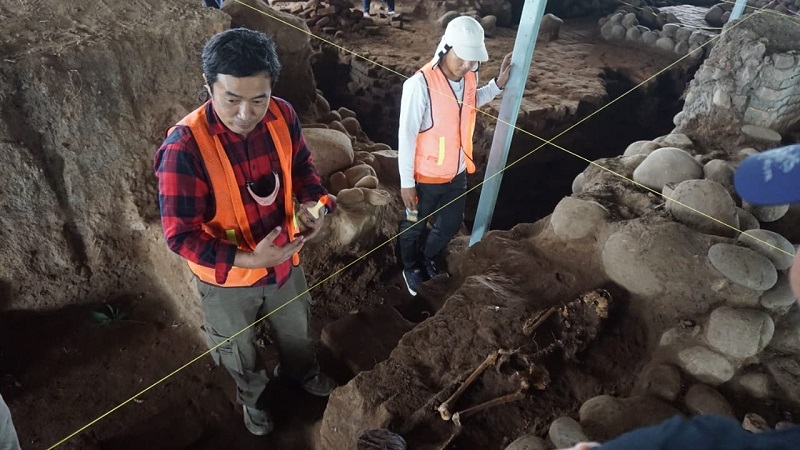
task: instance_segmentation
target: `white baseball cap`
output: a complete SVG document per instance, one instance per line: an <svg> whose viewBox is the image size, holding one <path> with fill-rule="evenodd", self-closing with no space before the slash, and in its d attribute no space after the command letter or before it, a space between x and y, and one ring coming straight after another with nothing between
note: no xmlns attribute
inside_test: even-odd
<svg viewBox="0 0 800 450"><path fill-rule="evenodd" d="M483 62L488 61L488 54L484 42L484 30L478 21L471 17L467 16L460 16L450 21L447 26L443 37L442 42L451 48L458 57L466 61L474 61Z"/></svg>

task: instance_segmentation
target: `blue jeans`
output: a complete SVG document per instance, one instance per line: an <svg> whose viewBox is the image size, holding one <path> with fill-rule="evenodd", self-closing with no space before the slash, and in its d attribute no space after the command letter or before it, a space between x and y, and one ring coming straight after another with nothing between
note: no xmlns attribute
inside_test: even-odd
<svg viewBox="0 0 800 450"><path fill-rule="evenodd" d="M388 8L388 12L394 12L395 8L395 0L385 0L384 2L387 4ZM362 0L363 11L366 13L369 13L371 0Z"/></svg>
<svg viewBox="0 0 800 450"><path fill-rule="evenodd" d="M20 445L17 436L17 434L13 424L10 412L1 395L0 396L0 449L7 450L20 450Z"/></svg>
<svg viewBox="0 0 800 450"><path fill-rule="evenodd" d="M417 183L416 188L417 196L419 200L417 205L418 221L413 222L404 218L400 224L398 241L404 269L411 270L419 268L422 261L435 259L447 246L460 229L463 222L466 199L463 195L467 189L467 183L466 172L462 172L448 183L437 184ZM434 218L434 224L428 235L420 259L419 239L427 222L424 218L445 205L448 205L436 214Z"/></svg>
<svg viewBox="0 0 800 450"><path fill-rule="evenodd" d="M221 8L222 4L223 4L224 0L203 0L205 6L210 7Z"/></svg>

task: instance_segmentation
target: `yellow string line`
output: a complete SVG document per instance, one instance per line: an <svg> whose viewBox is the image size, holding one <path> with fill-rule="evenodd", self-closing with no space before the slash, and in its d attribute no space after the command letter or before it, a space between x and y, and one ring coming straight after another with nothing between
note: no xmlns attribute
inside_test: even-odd
<svg viewBox="0 0 800 450"><path fill-rule="evenodd" d="M645 8L633 5L622 0L617 0L618 2L628 6L635 9L638 9L655 17L659 16L650 10L646 10ZM721 30L723 27L704 27L686 24L676 24L682 27L693 28L697 29L710 30Z"/></svg>
<svg viewBox="0 0 800 450"><path fill-rule="evenodd" d="M126 405L218 348L254 326L297 299L351 267L363 259L389 243L411 228L411 226L375 247L345 266L315 284L285 303L228 338L224 341L209 349L113 408L72 433L46 450L51 450L61 445L122 407ZM745 234L762 243L789 255L795 256L769 243L748 234L717 219L680 202L665 196L661 193L632 180L608 168L589 160L554 143L515 126L479 109L476 110L481 113L493 118L537 139L544 143L519 158L501 170L469 189L465 193L449 202L417 222L423 223L443 209L481 186L487 181L493 178L543 147L549 144L602 169L612 174L651 191L663 197L741 233ZM689 53L647 79L557 135L552 139L556 139L651 80L689 56ZM363 59L398 75L405 76L376 62L370 60L350 50L318 37L321 40L353 54ZM317 36L284 21L243 3L238 0L232 0L236 2L308 34L313 37ZM715 37L694 51L702 49L706 44L719 37ZM744 19L734 24L731 28L743 23Z"/></svg>

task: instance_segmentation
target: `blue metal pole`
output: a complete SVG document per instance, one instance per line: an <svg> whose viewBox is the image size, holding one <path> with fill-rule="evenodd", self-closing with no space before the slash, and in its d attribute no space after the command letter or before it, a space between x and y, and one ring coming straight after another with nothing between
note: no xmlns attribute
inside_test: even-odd
<svg viewBox="0 0 800 450"><path fill-rule="evenodd" d="M535 45L547 0L525 0L513 51L511 72L504 91L492 144L473 229L469 245L471 246L480 241L490 226L502 180L502 172L506 164L518 114L529 72Z"/></svg>
<svg viewBox="0 0 800 450"><path fill-rule="evenodd" d="M735 6L732 11L728 22L735 20L740 18L743 12L745 7L747 4L747 0L736 0Z"/></svg>

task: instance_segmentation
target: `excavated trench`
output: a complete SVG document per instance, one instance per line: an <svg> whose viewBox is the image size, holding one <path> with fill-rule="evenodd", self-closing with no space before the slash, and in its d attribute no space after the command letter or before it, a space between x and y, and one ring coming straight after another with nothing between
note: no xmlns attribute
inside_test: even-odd
<svg viewBox="0 0 800 450"><path fill-rule="evenodd" d="M0 279L0 309L17 301L24 284L27 301L43 310L5 312L0 323L0 356L3 393L12 406L20 433L33 449L50 445L206 350L196 330L200 322L192 289L173 254L168 258L161 236L150 158L176 108L157 96L169 91L187 106L196 103L194 95L201 83L181 66L186 58L177 58L172 71L182 76L162 81L157 93L148 78L136 79L131 90L149 94L118 100L132 109L114 116L91 108L66 117L108 117L90 127L72 119L50 134L56 137L41 145L14 134L3 139L32 152L14 167L19 172L40 167L39 192L53 192L49 204L41 203L28 224L46 213L45 242L60 251L48 253L36 246L15 248L14 261L32 261L21 279ZM245 433L229 376L206 357L77 437L65 448L260 448L265 442ZM544 409L535 410L535 429L541 431L553 416L572 410L576 399L601 388L608 392L625 392L650 337L620 293L618 309L606 325L610 331L591 345L581 367L556 367L557 393L549 394ZM630 142L666 133L680 105L679 96L689 74L678 72L659 77L647 90L634 92L558 140L559 144L592 160L618 154ZM356 111L363 128L372 139L395 147L401 78L383 74L355 60L344 61L335 53L323 51L312 61L318 85L333 107L345 106ZM367 264L342 274L321 289L315 317L316 330L358 308L388 303L417 325L440 309L457 285L440 286L437 294L417 303L408 298L396 279L398 269L388 251ZM586 163L547 146L506 173L492 228L508 229L519 223L531 223L548 214ZM324 401L286 390L280 383L271 383L278 429L270 442L277 448L315 448L318 423L326 406ZM59 105L99 105L93 93L120 92L95 80L123 80L124 67L97 62L116 59L120 49L110 46L90 49L81 68L86 85L79 93L58 89L69 80L56 78L54 69L34 81L54 92L46 101ZM544 268L542 276L559 286L564 298L548 297L549 302L564 300L596 285L565 269L565 262ZM548 139L597 108L584 103L569 120L522 127ZM608 69L604 75L610 100L635 84L623 73ZM322 363L343 385L355 375L341 368L341 361L322 351ZM534 138L517 135L509 159L513 161L539 145ZM139 58L170 39L158 34L129 51ZM106 149L109 129L116 144L107 154L80 154L75 139L83 136L86 149ZM270 365L278 358L266 332L261 332L259 347ZM147 120L135 129L121 119L143 115L136 104L147 110ZM471 227L478 192L468 198L467 227ZM22 130L5 109L2 130ZM321 279L331 271L319 260L310 278ZM46 119L38 118L27 125L48 131ZM36 64L22 61L20 73L38 71ZM604 367L604 358L611 356L625 362L613 367ZM79 298L73 305L51 304L52 299ZM492 134L482 133L479 146L487 150ZM187 32L186 41L201 42L203 37ZM32 94L24 99L31 104L45 100ZM90 173L99 166L104 177L92 179ZM490 121L481 118L483 129L493 126ZM589 376L591 370L602 371L603 377Z"/></svg>
<svg viewBox="0 0 800 450"><path fill-rule="evenodd" d="M513 137L508 160L509 165L520 160L504 172L502 185L493 217L492 229L509 229L519 223L532 223L551 213L558 201L572 193L571 187L574 177L585 169L589 161L619 155L631 142L654 138L669 133L674 127L673 118L683 107L681 96L695 69L678 68L661 74L645 86L632 90L637 84L627 73L606 67L602 76L607 92L607 101L600 105L580 103L575 114L559 121L519 120L516 127L548 140L595 112L594 116L557 138L554 143L585 158L581 159L518 130ZM323 47L312 62L318 84L334 108L342 106L352 109L362 118L361 123L366 133L377 142L385 142L396 149L399 108L403 78L357 58L342 57L332 49ZM494 119L480 114L476 134L476 160L485 162L492 142ZM468 194L465 224L471 230L481 190L477 189ZM470 187L482 182L484 174L485 163L470 180Z"/></svg>

